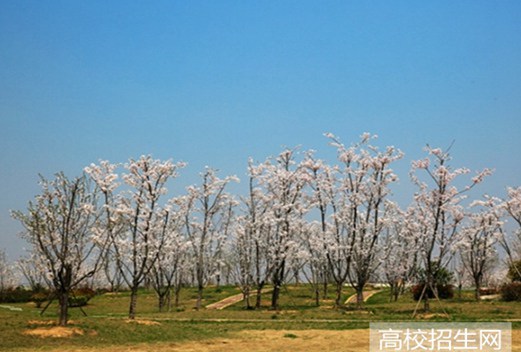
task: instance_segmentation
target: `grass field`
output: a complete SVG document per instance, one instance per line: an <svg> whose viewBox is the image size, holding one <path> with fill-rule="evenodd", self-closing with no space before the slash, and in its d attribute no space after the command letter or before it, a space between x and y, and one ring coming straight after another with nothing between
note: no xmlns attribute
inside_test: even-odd
<svg viewBox="0 0 521 352"><path fill-rule="evenodd" d="M405 295L397 302L389 303L389 292L384 290L368 299L365 310L359 311L351 307L340 310L332 309L333 300L327 300L319 307L314 306L310 287L306 285L284 287L281 297L281 310L277 312L269 310L267 306L259 310L245 310L241 302L222 310L195 310L196 292L192 289L183 289L180 306L171 312L158 313L157 300L153 292L141 291L138 302L138 318L136 322L126 321L129 293L106 294L94 297L84 309L88 316L84 316L78 308L71 309L71 329L63 331L52 326L56 318L56 306L52 305L42 318L33 303L3 305L0 309L0 351L129 351L232 351L246 350L250 351L299 350L299 346L307 346L306 352L314 351L313 346L325 346L320 351L336 349L335 345L344 346L344 351L368 351L368 329L370 321L410 321L415 304L410 295ZM490 301L476 303L472 298L472 292L464 292L463 298L443 301L442 305L432 302L433 314L414 319L434 321L513 321L514 346L521 345L521 303ZM239 289L232 287L211 288L206 289L204 306L238 293ZM28 334L36 331L41 334L56 335L62 333L73 333L68 337L44 337ZM263 301L268 305L270 296L266 294ZM352 294L351 290L345 289L345 298ZM450 314L446 317L444 311Z"/></svg>

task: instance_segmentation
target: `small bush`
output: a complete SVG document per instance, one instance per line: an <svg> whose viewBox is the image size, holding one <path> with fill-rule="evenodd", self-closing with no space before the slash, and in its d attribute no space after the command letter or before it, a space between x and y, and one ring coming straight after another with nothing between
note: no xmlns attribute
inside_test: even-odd
<svg viewBox="0 0 521 352"><path fill-rule="evenodd" d="M480 295L493 295L498 293L498 290L496 288L492 288L489 287L485 288L480 288Z"/></svg>
<svg viewBox="0 0 521 352"><path fill-rule="evenodd" d="M438 297L441 299L450 299L454 297L454 290L453 285L437 285ZM419 300L422 292L424 288L424 284L419 284L412 287L412 292L414 300ZM435 298L434 294L430 288L427 288L424 294L426 296L429 298Z"/></svg>
<svg viewBox="0 0 521 352"><path fill-rule="evenodd" d="M36 306L36 308L41 308L42 304L49 299L49 297L48 293L41 291L39 292L32 293L31 298L30 296L30 301L34 302Z"/></svg>
<svg viewBox="0 0 521 352"><path fill-rule="evenodd" d="M22 303L29 302L32 294L32 291L24 289L23 287L19 287L15 288L10 288L0 291L0 303Z"/></svg>
<svg viewBox="0 0 521 352"><path fill-rule="evenodd" d="M73 291L71 295L69 297L69 306L72 307L81 307L87 305L90 299L91 299L96 295L96 291L86 287L82 287L84 288L79 288Z"/></svg>
<svg viewBox="0 0 521 352"><path fill-rule="evenodd" d="M521 301L521 282L514 282L512 283L503 285L500 290L502 299L505 301Z"/></svg>

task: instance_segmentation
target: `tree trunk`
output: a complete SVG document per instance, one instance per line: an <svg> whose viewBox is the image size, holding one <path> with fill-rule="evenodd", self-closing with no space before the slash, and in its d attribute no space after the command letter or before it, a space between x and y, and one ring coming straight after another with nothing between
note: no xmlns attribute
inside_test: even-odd
<svg viewBox="0 0 521 352"><path fill-rule="evenodd" d="M424 298L424 310L425 314L430 312L430 309L429 294L431 290L434 295L435 291L434 293L435 288L433 283L434 279L431 274L428 273L426 282L425 283L423 300Z"/></svg>
<svg viewBox="0 0 521 352"><path fill-rule="evenodd" d="M280 285L278 281L277 281L274 286L273 293L272 292L271 309L274 310L278 310L279 308L278 299L279 301L280 289Z"/></svg>
<svg viewBox="0 0 521 352"><path fill-rule="evenodd" d="M170 287L167 291L166 297L166 301L167 311L170 312L171 312L172 305L171 302L171 289Z"/></svg>
<svg viewBox="0 0 521 352"><path fill-rule="evenodd" d="M342 283L338 283L337 281L336 286L336 290L335 307L338 308L339 308L343 306L342 297Z"/></svg>
<svg viewBox="0 0 521 352"><path fill-rule="evenodd" d="M179 285L175 287L174 294L175 296L174 301L174 305L176 308L179 307L180 296L181 286L179 283Z"/></svg>
<svg viewBox="0 0 521 352"><path fill-rule="evenodd" d="M429 294L428 288L426 286L423 299L424 301L424 312L429 314L430 310Z"/></svg>
<svg viewBox="0 0 521 352"><path fill-rule="evenodd" d="M323 299L326 300L327 300L328 296L328 283L327 278L325 278L323 284Z"/></svg>
<svg viewBox="0 0 521 352"><path fill-rule="evenodd" d="M201 309L202 305L203 289L204 289L203 285L199 284L198 287L198 292L197 297L196 308L197 310Z"/></svg>
<svg viewBox="0 0 521 352"><path fill-rule="evenodd" d="M283 281L283 279L285 271L285 261L283 261L279 269L275 271L273 278L274 289L272 295L271 309L274 310L278 310L279 308L279 301L280 291Z"/></svg>
<svg viewBox="0 0 521 352"><path fill-rule="evenodd" d="M393 302L395 295L395 293L396 287L394 283L390 282L389 285L390 289L390 293L389 302Z"/></svg>
<svg viewBox="0 0 521 352"><path fill-rule="evenodd" d="M318 308L320 305L320 290L319 285L318 283L314 285L315 289L314 288L315 292L314 292L315 294L314 296L315 300L315 304Z"/></svg>
<svg viewBox="0 0 521 352"><path fill-rule="evenodd" d="M166 298L164 292L160 292L159 294L158 292L158 304L159 312L163 312L164 306L165 306L165 302Z"/></svg>
<svg viewBox="0 0 521 352"><path fill-rule="evenodd" d="M475 297L476 301L480 301L481 297L481 291L480 293L481 284L481 280L478 278L474 280L475 282Z"/></svg>
<svg viewBox="0 0 521 352"><path fill-rule="evenodd" d="M262 284L259 284L256 291L257 291L255 308L258 309L260 309L262 305L262 291L264 284L265 283L260 283Z"/></svg>
<svg viewBox="0 0 521 352"><path fill-rule="evenodd" d="M401 291L401 288L399 284L395 287L394 296L394 302L397 302Z"/></svg>
<svg viewBox="0 0 521 352"><path fill-rule="evenodd" d="M357 304L357 308L360 309L363 307L363 299L364 301L363 292L363 287L364 286L360 285L356 287L356 294Z"/></svg>
<svg viewBox="0 0 521 352"><path fill-rule="evenodd" d="M69 298L69 294L66 290L65 292L61 292L59 298L59 325L62 326L66 326L68 322L68 318Z"/></svg>
<svg viewBox="0 0 521 352"><path fill-rule="evenodd" d="M131 289L131 296L129 312L129 319L134 320L135 318L137 302L137 293L138 289L137 285L134 285Z"/></svg>
<svg viewBox="0 0 521 352"><path fill-rule="evenodd" d="M251 310L250 297L250 288L248 287L244 290L243 295L243 299L245 303L245 309L249 310L250 308Z"/></svg>

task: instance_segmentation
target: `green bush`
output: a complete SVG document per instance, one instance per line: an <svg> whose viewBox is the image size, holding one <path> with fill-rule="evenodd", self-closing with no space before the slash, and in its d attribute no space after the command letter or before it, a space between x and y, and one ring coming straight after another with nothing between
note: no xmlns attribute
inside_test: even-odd
<svg viewBox="0 0 521 352"><path fill-rule="evenodd" d="M87 305L90 299L91 299L96 295L96 291L86 287L82 287L72 291L72 292L69 296L69 306L72 307L81 307Z"/></svg>
<svg viewBox="0 0 521 352"><path fill-rule="evenodd" d="M26 289L22 287L15 288L10 288L0 291L0 303L22 303L29 302L32 294L32 291Z"/></svg>
<svg viewBox="0 0 521 352"><path fill-rule="evenodd" d="M502 299L505 301L521 301L521 282L511 282L513 283L503 285L500 290Z"/></svg>

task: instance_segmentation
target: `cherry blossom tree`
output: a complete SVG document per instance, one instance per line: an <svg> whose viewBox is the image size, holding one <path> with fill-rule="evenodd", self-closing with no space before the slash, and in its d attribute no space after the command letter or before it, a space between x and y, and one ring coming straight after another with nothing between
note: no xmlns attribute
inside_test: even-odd
<svg viewBox="0 0 521 352"><path fill-rule="evenodd" d="M337 283L337 306L341 305L340 299L342 287L347 278L347 266L343 266L343 258L339 257L335 264L331 263L331 256L328 250L328 232L335 228L338 232L339 223L335 216L337 213L337 206L335 197L336 177L337 168L332 168L323 161L319 159L314 158L313 152L307 152L306 158L303 164L309 175L311 192L306 195L306 200L310 209L318 209L320 220L310 224L308 237L304 241L307 247L310 276L307 281L312 285L315 296L315 304L319 306L319 286L321 282L323 292L322 295L325 300L328 295L328 285L331 275Z"/></svg>
<svg viewBox="0 0 521 352"><path fill-rule="evenodd" d="M454 246L458 239L458 230L464 218L464 209L460 203L465 198L464 194L482 181L491 171L486 169L476 174L462 190L456 188L455 181L459 177L471 172L466 168L460 168L452 169L450 165L451 158L449 153L450 149L444 150L427 146L426 150L428 154L426 158L412 162L411 179L418 189L414 196L414 202L410 209L408 222L417 228L417 235L420 239L420 253L426 281L423 294L430 287L436 295L436 286L435 279L437 270L445 269L450 261L455 249ZM428 295L422 294L424 301L424 308L426 312L430 311Z"/></svg>
<svg viewBox="0 0 521 352"><path fill-rule="evenodd" d="M295 150L286 149L274 159L270 158L255 167L255 174L258 181L259 188L264 195L267 206L258 229L262 230L259 234L262 238L262 248L266 267L265 274L271 274L271 281L273 288L271 303L271 308L277 310L279 306L279 296L282 285L286 277L290 258L297 253L299 244L296 240L296 235L301 228L300 224L303 220L303 216L306 212L303 200L303 190L309 179L302 165L295 160L296 154Z"/></svg>
<svg viewBox="0 0 521 352"><path fill-rule="evenodd" d="M43 261L41 256L37 255L33 250L29 258L20 258L17 262L17 266L19 271L27 282L31 290L35 292L43 289L52 287L52 283L45 274L47 272L44 261Z"/></svg>
<svg viewBox="0 0 521 352"><path fill-rule="evenodd" d="M10 263L4 250L0 250L0 295L6 290L17 286L17 281L15 273L14 266Z"/></svg>
<svg viewBox="0 0 521 352"><path fill-rule="evenodd" d="M101 161L99 165L90 165L85 170L100 188L104 198L106 215L103 222L99 223L95 230L101 233L106 233L111 241L111 246L118 270L131 292L129 311L129 319L135 319L138 288L148 276L158 259L166 240L166 232L169 215L168 209L161 208L160 198L167 193L166 183L170 179L177 177L179 169L185 166L183 162L176 163L154 159L150 156L141 156L138 160L130 159L123 167L124 171L120 176L126 188L117 194L113 193L119 185L117 181L119 177L115 172L119 165Z"/></svg>
<svg viewBox="0 0 521 352"><path fill-rule="evenodd" d="M166 307L169 312L171 309L171 299L172 289L175 293L175 304L178 305L178 298L185 266L188 260L187 256L190 244L183 235L182 230L184 223L185 214L175 206L179 203L179 199L172 199L168 206L165 222L165 234L164 245L158 253L157 259L152 269L151 276L152 286L158 297L158 303L159 311L163 311Z"/></svg>
<svg viewBox="0 0 521 352"><path fill-rule="evenodd" d="M501 244L505 251L508 259L511 270L517 271L517 275L521 276L521 272L519 272L518 267L515 262L521 259L521 187L514 188L510 186L507 190L508 198L503 202L502 206L505 210L508 216L512 219L517 226L517 230L510 237L505 234L501 240Z"/></svg>
<svg viewBox="0 0 521 352"><path fill-rule="evenodd" d="M313 153L308 153L307 157L304 163L306 170L310 176L310 184L312 191L308 200L311 206L314 206L318 210L320 218L319 223L319 234L312 233L310 240L320 247L317 248L312 246L309 251L310 255L313 255L315 251L321 251L326 258L326 262L322 263L322 277L324 293L323 296L327 298L327 286L328 278L331 277L335 283L336 289L335 307L339 307L343 305L342 296L342 290L348 278L351 258L351 253L347 239L345 223L342 220L340 213L346 206L347 198L341 190L339 170L338 166L332 167L320 160L313 159Z"/></svg>
<svg viewBox="0 0 521 352"><path fill-rule="evenodd" d="M236 232L231 245L233 249L231 253L234 253L233 259L233 265L235 272L236 282L238 283L243 295L243 300L245 305L245 309L251 309L252 306L250 298L254 283L254 254L255 244L252 231L247 222L245 216L238 216L237 221Z"/></svg>
<svg viewBox="0 0 521 352"><path fill-rule="evenodd" d="M246 308L251 308L250 293L254 288L256 295L255 309L261 308L262 300L262 290L271 277L275 268L276 262L271 254L272 235L274 226L271 216L271 199L269 195L263 188L259 180L264 171L263 164L257 165L250 159L248 163L249 191L247 197L242 197L242 215L238 217L236 236L232 244L235 255L237 276L244 296Z"/></svg>
<svg viewBox="0 0 521 352"><path fill-rule="evenodd" d="M309 223L302 222L306 226L301 233L302 235L301 242L303 245L299 257L305 262L306 266L302 272L312 289L314 302L317 307L320 306L321 291L325 300L327 297L327 289L329 273L329 268L326 251L324 249L326 245L324 242L324 238L320 223L316 221Z"/></svg>
<svg viewBox="0 0 521 352"><path fill-rule="evenodd" d="M21 236L30 243L35 254L39 257L38 261L44 265L45 274L52 283L56 295L59 301L59 324L63 326L67 325L68 319L69 296L72 289L94 274L98 270L107 240L92 230L98 218L98 212L96 195L85 176L81 176L71 180L66 177L63 173L59 173L50 181L42 177L40 183L43 192L35 198L34 202L30 202L26 213L19 211L12 212L13 217L19 221L25 229Z"/></svg>
<svg viewBox="0 0 521 352"><path fill-rule="evenodd" d="M416 274L418 262L418 245L419 239L416 237L415 228L411 228L411 224L406 222L407 215L397 207L396 207L390 215L390 223L386 230L382 239L383 246L382 251L382 263L381 270L385 279L390 287L390 299L396 301L403 292L406 286Z"/></svg>
<svg viewBox="0 0 521 352"><path fill-rule="evenodd" d="M471 207L480 207L480 210L471 214L468 225L464 226L461 232L461 237L459 242L460 254L462 263L472 278L475 288L475 297L478 302L480 299L480 291L483 280L487 272L491 270L497 256L497 251L495 246L502 236L502 232L501 209L499 206L499 199L492 197L485 197L485 200L477 200L472 203Z"/></svg>
<svg viewBox="0 0 521 352"><path fill-rule="evenodd" d="M229 176L222 179L218 177L214 169L208 168L201 174L202 182L201 186L191 186L187 188L188 194L185 198L186 215L184 224L187 238L191 246L191 251L194 259L195 275L198 292L196 310L201 308L204 288L210 279L220 274L219 269L221 265L223 251L232 228L233 212L236 202L225 190L228 184L233 181L240 181L234 176Z"/></svg>
<svg viewBox="0 0 521 352"><path fill-rule="evenodd" d="M397 177L389 166L404 155L394 147L388 146L383 152L368 142L377 137L366 133L361 136L360 142L349 147L344 146L333 134L326 134L337 151L338 160L340 164L338 168L337 182L332 184L329 201L332 205L335 226L331 232L329 258L332 266L336 266L339 270L333 270L333 277L337 276L337 306L341 290L342 276L334 273L346 274L351 285L356 291L358 308L363 304L363 290L380 263L378 259L379 247L379 240L390 219L390 210L396 206L387 199L390 193L389 185L397 181Z"/></svg>

